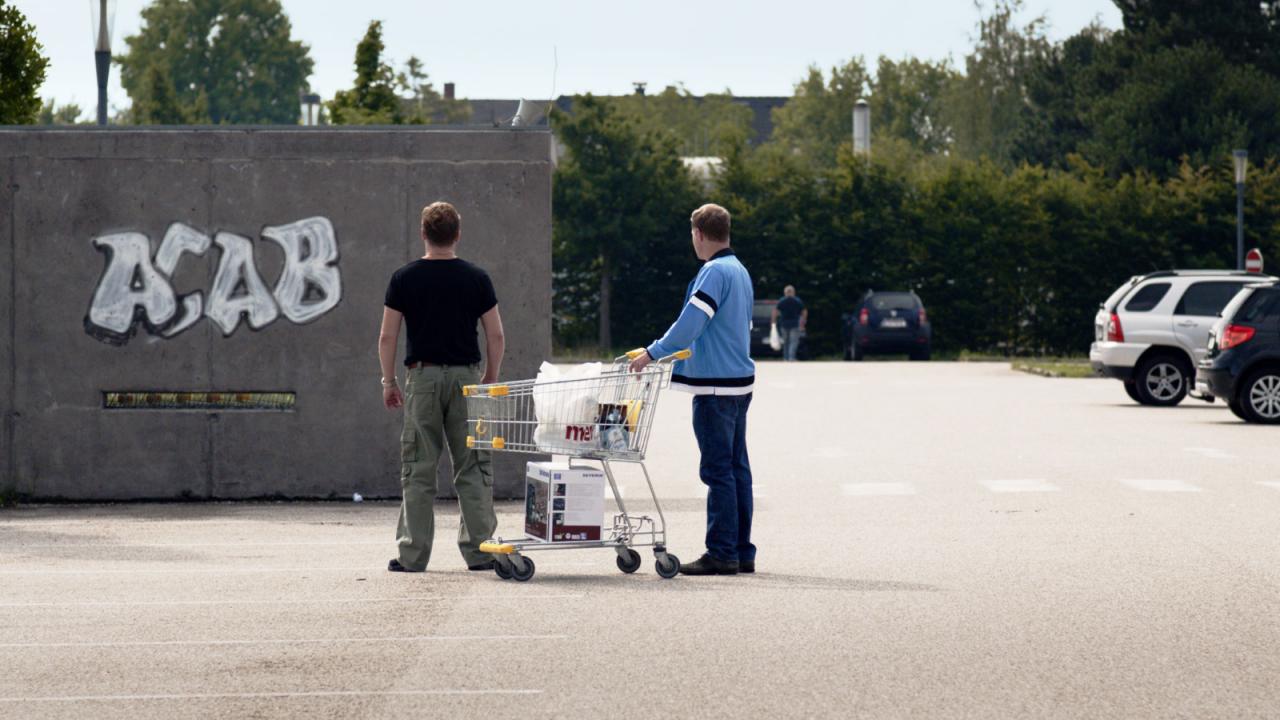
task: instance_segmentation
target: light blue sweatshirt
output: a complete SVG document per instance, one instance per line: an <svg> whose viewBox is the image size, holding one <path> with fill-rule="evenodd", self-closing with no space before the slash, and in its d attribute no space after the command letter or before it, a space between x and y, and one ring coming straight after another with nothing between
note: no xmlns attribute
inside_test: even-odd
<svg viewBox="0 0 1280 720"><path fill-rule="evenodd" d="M692 356L687 360L675 362L671 387L696 394L741 395L753 392L755 367L750 355L750 336L754 299L751 276L730 248L725 248L706 262L688 288L682 312L664 336L649 346L646 351L655 359L665 357L685 348L692 350Z"/></svg>

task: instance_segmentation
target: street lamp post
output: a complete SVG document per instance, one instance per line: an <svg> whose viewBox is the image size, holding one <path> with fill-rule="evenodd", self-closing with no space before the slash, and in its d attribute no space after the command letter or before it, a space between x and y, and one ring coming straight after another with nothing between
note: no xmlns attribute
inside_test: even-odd
<svg viewBox="0 0 1280 720"><path fill-rule="evenodd" d="M98 91L98 111L97 115L98 125L103 126L107 125L107 88L111 58L111 38L116 0L90 0L93 28Z"/></svg>
<svg viewBox="0 0 1280 720"><path fill-rule="evenodd" d="M1244 191L1247 168L1247 150L1238 149L1233 152L1233 162L1237 196L1237 270L1245 270L1244 231Z"/></svg>

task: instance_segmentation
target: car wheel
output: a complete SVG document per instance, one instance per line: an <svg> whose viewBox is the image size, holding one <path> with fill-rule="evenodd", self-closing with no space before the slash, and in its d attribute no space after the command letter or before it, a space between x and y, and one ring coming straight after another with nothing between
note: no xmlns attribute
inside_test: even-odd
<svg viewBox="0 0 1280 720"><path fill-rule="evenodd" d="M863 361L865 354L863 350L860 346L855 343L852 348L852 360L857 361Z"/></svg>
<svg viewBox="0 0 1280 720"><path fill-rule="evenodd" d="M1249 419L1245 414L1243 409L1237 400L1232 399L1227 402L1228 407L1234 415L1242 420L1248 421Z"/></svg>
<svg viewBox="0 0 1280 720"><path fill-rule="evenodd" d="M1176 406L1185 398L1189 389L1190 368L1186 360L1170 355L1155 355L1142 362L1137 369L1135 390L1142 404L1167 407Z"/></svg>
<svg viewBox="0 0 1280 720"><path fill-rule="evenodd" d="M853 360L853 352L850 346L846 345L844 353L844 360L849 361Z"/></svg>
<svg viewBox="0 0 1280 720"><path fill-rule="evenodd" d="M1244 383L1239 393L1237 401L1244 419L1249 422L1269 424L1280 424L1280 369L1264 369L1251 374Z"/></svg>
<svg viewBox="0 0 1280 720"><path fill-rule="evenodd" d="M1122 383L1126 393L1130 398L1136 402L1141 403L1143 402L1137 391L1137 383L1132 380L1127 380Z"/></svg>

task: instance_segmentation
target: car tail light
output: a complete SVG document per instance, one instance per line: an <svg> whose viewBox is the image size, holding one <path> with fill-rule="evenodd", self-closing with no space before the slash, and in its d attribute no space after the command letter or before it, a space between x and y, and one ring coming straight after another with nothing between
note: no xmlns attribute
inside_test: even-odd
<svg viewBox="0 0 1280 720"><path fill-rule="evenodd" d="M869 310L866 308L862 308L859 314L859 324L863 326L869 325Z"/></svg>
<svg viewBox="0 0 1280 720"><path fill-rule="evenodd" d="M1243 344L1251 340L1255 334L1255 328L1241 325L1230 324L1223 330L1220 345L1220 349L1224 351Z"/></svg>
<svg viewBox="0 0 1280 720"><path fill-rule="evenodd" d="M1112 312L1106 330L1106 340L1110 342L1125 342L1123 329L1117 313Z"/></svg>
<svg viewBox="0 0 1280 720"><path fill-rule="evenodd" d="M920 325L924 325L927 321L927 314L924 308L920 308L918 312L918 321Z"/></svg>

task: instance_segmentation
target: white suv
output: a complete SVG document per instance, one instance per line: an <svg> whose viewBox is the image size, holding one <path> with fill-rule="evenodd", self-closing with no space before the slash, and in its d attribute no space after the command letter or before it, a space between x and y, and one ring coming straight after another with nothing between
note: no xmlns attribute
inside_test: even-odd
<svg viewBox="0 0 1280 720"><path fill-rule="evenodd" d="M1194 387L1196 363L1205 356L1210 331L1222 310L1244 285L1270 279L1266 276L1236 271L1174 270L1133 277L1102 303L1095 319L1095 342L1091 345L1090 358L1093 368L1103 375L1122 380L1126 391L1133 400L1146 405L1173 406L1181 402ZM1212 401L1212 396L1202 395L1201 399Z"/></svg>

